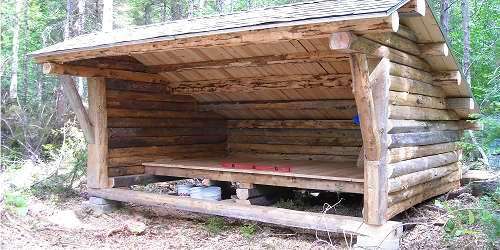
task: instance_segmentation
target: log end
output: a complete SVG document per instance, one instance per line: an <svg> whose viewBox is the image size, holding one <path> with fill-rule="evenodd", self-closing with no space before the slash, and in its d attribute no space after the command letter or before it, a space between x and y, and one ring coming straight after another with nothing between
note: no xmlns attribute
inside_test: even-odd
<svg viewBox="0 0 500 250"><path fill-rule="evenodd" d="M54 63L43 63L42 70L44 74L50 74L54 71L55 65Z"/></svg>
<svg viewBox="0 0 500 250"><path fill-rule="evenodd" d="M356 35L355 35L351 32L336 32L331 34L330 39L330 49L335 50L348 50L351 48L351 44L356 40Z"/></svg>

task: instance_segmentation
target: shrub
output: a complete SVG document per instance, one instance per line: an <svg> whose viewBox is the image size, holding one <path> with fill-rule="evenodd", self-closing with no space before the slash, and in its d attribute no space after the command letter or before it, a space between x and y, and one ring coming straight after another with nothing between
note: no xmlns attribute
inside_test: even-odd
<svg viewBox="0 0 500 250"><path fill-rule="evenodd" d="M453 240L461 236L482 234L486 235L489 240L489 244L493 246L500 235L500 215L498 211L500 211L500 187L495 192L481 197L478 201L471 204L465 204L461 203L457 204L450 204L449 202L436 200L434 205L445 209L448 214L448 219L444 226L447 240Z"/></svg>

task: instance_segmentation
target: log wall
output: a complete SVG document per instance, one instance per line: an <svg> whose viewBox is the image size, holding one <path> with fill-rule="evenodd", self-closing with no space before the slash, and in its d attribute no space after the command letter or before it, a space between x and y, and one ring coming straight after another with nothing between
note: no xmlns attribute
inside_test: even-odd
<svg viewBox="0 0 500 250"><path fill-rule="evenodd" d="M166 85L110 79L106 79L109 145L109 176L114 176L134 174L140 174L144 172L144 168L141 163L167 157L171 158L196 157L211 156L225 153L226 129L226 122L221 116L209 111L197 111L196 100L189 96L169 95Z"/></svg>
<svg viewBox="0 0 500 250"><path fill-rule="evenodd" d="M391 83L389 97L389 126L388 130L389 154L387 159L388 167L388 208L386 214L387 220L415 205L432 197L446 192L457 187L459 183L461 172L460 162L461 152L457 144L461 137L466 125L454 111L447 109L445 92L440 85L434 82L431 73L406 66L392 63L391 68Z"/></svg>
<svg viewBox="0 0 500 250"><path fill-rule="evenodd" d="M228 151L231 155L244 157L249 156L270 159L307 160L330 161L356 161L358 157L362 143L361 133L358 126L353 124L351 120L228 120Z"/></svg>

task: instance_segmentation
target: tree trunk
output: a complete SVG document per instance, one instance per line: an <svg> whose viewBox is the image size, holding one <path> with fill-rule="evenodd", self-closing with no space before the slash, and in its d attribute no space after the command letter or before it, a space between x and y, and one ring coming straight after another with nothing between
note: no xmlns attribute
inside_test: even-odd
<svg viewBox="0 0 500 250"><path fill-rule="evenodd" d="M78 0L78 6L77 4L78 10L78 18L76 24L76 35L81 35L85 33L84 29L85 29L86 16L85 14L86 0ZM84 79L81 77L77 77L78 93L79 91L80 96L84 97Z"/></svg>
<svg viewBox="0 0 500 250"><path fill-rule="evenodd" d="M179 1L170 1L170 8L171 20L177 20L181 19L183 15L182 14L182 10L181 5Z"/></svg>
<svg viewBox="0 0 500 250"><path fill-rule="evenodd" d="M223 13L224 7L224 0L216 0L215 3L216 12L219 13Z"/></svg>
<svg viewBox="0 0 500 250"><path fill-rule="evenodd" d="M463 19L462 24L464 33L463 42L464 46L463 57L463 72L469 84L471 79L470 75L471 59L470 60L471 55L470 38L470 17L469 0L462 0L461 8L462 10L462 15Z"/></svg>
<svg viewBox="0 0 500 250"><path fill-rule="evenodd" d="M162 12L161 10L162 16L161 16L162 18L162 22L166 22L167 20L167 3L166 1L162 1Z"/></svg>
<svg viewBox="0 0 500 250"><path fill-rule="evenodd" d="M11 82L9 90L9 95L10 99L14 101L18 98L17 90L18 86L18 79L19 57L19 48L20 38L19 40L20 33L21 19L24 0L16 0L16 14L13 37L12 56Z"/></svg>
<svg viewBox="0 0 500 250"><path fill-rule="evenodd" d="M188 6L187 17L190 18L194 16L195 4L195 0L188 0Z"/></svg>
<svg viewBox="0 0 500 250"><path fill-rule="evenodd" d="M449 26L450 12L451 11L450 0L442 0L441 3L441 8L440 23L445 37L448 41L448 35L450 30Z"/></svg>
<svg viewBox="0 0 500 250"><path fill-rule="evenodd" d="M64 40L65 40L71 37L72 18L73 10L72 0L67 0L66 3L66 17L64 25Z"/></svg>
<svg viewBox="0 0 500 250"><path fill-rule="evenodd" d="M24 89L23 94L25 102L28 102L29 86L29 67L28 67L30 60L30 58L28 54L27 55L29 47L28 49L29 44L26 42L24 43L23 54L23 81ZM24 18L23 31L23 35L24 39L28 39L30 34L28 22L29 14L29 8L27 4L27 0L23 0L23 10L24 8L23 14Z"/></svg>
<svg viewBox="0 0 500 250"><path fill-rule="evenodd" d="M112 31L113 29L113 0L106 0L102 2L104 3L103 10L102 29L105 32Z"/></svg>

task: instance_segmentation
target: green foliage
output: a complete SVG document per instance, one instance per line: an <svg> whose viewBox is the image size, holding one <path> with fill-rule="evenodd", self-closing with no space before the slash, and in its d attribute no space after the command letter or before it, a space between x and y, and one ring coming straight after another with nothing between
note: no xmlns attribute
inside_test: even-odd
<svg viewBox="0 0 500 250"><path fill-rule="evenodd" d="M27 200L25 196L19 192L7 192L5 195L5 204L8 209L13 211L19 215L26 215L28 211L28 204Z"/></svg>
<svg viewBox="0 0 500 250"><path fill-rule="evenodd" d="M448 240L452 240L465 235L484 234L489 238L489 243L493 245L500 236L500 187L494 193L483 196L474 204L470 204L466 207L462 204L451 204L445 201L435 200L435 205L446 210L449 217L444 226L444 228Z"/></svg>
<svg viewBox="0 0 500 250"><path fill-rule="evenodd" d="M74 123L68 123L66 126L55 132L63 137L63 143L59 147L49 144L44 146L49 159L46 167L52 170L50 174L42 176L38 181L34 182L31 188L32 193L40 197L45 197L50 194L67 195L74 194L75 183L85 175L87 158L86 145L82 132L78 129Z"/></svg>
<svg viewBox="0 0 500 250"><path fill-rule="evenodd" d="M256 228L254 224L245 224L240 227L240 232L244 237L248 239L254 236L256 232Z"/></svg>
<svg viewBox="0 0 500 250"><path fill-rule="evenodd" d="M204 228L211 234L218 234L225 230L227 226L223 218L219 217L209 217L204 224Z"/></svg>

